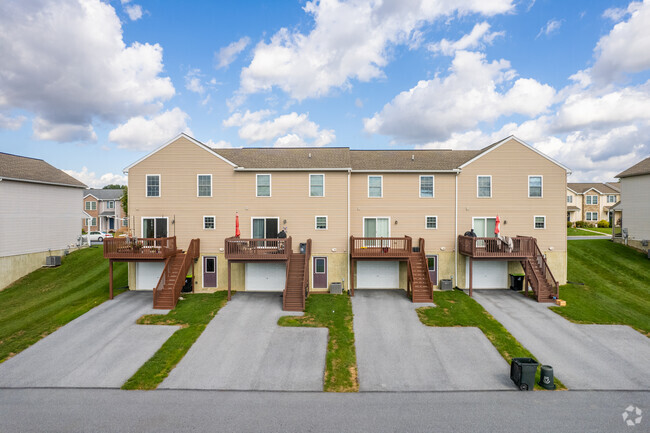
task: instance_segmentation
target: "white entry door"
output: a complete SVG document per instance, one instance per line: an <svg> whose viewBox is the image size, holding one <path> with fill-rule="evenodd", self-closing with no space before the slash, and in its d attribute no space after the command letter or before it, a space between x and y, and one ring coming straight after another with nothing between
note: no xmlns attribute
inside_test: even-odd
<svg viewBox="0 0 650 433"><path fill-rule="evenodd" d="M136 290L153 290L156 286L161 276L165 263L163 262L136 262Z"/></svg>
<svg viewBox="0 0 650 433"><path fill-rule="evenodd" d="M508 261L488 261L474 260L472 269L473 279L473 289L501 289L508 288L508 275L507 271ZM467 280L469 282L469 260L467 260L466 270ZM467 286L469 289L469 284Z"/></svg>
<svg viewBox="0 0 650 433"><path fill-rule="evenodd" d="M359 289L395 289L399 288L399 261L358 261L356 270L357 276L357 283L355 287Z"/></svg>
<svg viewBox="0 0 650 433"><path fill-rule="evenodd" d="M286 277L286 266L284 262L280 263L275 263L270 262L266 263L246 263L245 268L245 291L258 291L281 292L284 290Z"/></svg>

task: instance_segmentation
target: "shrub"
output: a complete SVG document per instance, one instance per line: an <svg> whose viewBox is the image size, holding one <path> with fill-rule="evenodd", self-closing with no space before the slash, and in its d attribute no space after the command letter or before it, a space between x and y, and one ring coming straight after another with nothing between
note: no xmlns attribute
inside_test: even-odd
<svg viewBox="0 0 650 433"><path fill-rule="evenodd" d="M575 227L578 228L582 228L586 226L588 224L584 221L580 220L575 222Z"/></svg>
<svg viewBox="0 0 650 433"><path fill-rule="evenodd" d="M601 220L597 222L597 227L602 228L609 228L610 226L609 222L606 220Z"/></svg>
<svg viewBox="0 0 650 433"><path fill-rule="evenodd" d="M573 227L573 223L571 221L567 221L567 228L571 228Z"/></svg>

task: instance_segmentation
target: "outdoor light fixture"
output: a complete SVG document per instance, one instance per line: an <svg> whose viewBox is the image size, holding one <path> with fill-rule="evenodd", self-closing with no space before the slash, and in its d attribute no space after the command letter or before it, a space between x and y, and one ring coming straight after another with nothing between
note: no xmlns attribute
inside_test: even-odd
<svg viewBox="0 0 650 433"><path fill-rule="evenodd" d="M446 249L446 247L442 246L444 247L440 247L441 252L442 251L445 251Z"/></svg>

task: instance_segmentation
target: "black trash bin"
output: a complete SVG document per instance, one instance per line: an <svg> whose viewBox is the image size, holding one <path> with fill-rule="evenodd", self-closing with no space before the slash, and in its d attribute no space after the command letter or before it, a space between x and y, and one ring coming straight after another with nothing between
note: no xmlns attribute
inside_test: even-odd
<svg viewBox="0 0 650 433"><path fill-rule="evenodd" d="M511 364L510 378L521 391L534 390L535 376L539 363L535 360L531 358L513 358Z"/></svg>
<svg viewBox="0 0 650 433"><path fill-rule="evenodd" d="M193 278L191 277L185 279L185 283L181 291L183 293L191 293L193 290Z"/></svg>
<svg viewBox="0 0 650 433"><path fill-rule="evenodd" d="M519 291L523 290L523 286L524 278L525 274L509 274L510 276L510 289L515 291Z"/></svg>

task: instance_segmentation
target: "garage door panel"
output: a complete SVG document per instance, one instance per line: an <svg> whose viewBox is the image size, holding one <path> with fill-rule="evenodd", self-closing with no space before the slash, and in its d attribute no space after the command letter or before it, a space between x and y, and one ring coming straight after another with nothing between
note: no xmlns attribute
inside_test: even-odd
<svg viewBox="0 0 650 433"><path fill-rule="evenodd" d="M475 260L473 261L472 274L473 282L472 287L475 289L501 289L508 288L508 276L507 271L508 261L491 261ZM467 275L467 281L469 281L469 260L466 267Z"/></svg>
<svg viewBox="0 0 650 433"><path fill-rule="evenodd" d="M399 261L357 261L357 281L356 288L363 289L395 289L399 288Z"/></svg>
<svg viewBox="0 0 650 433"><path fill-rule="evenodd" d="M138 262L136 265L136 290L153 290L157 285L163 271L165 263L163 262Z"/></svg>
<svg viewBox="0 0 650 433"><path fill-rule="evenodd" d="M245 268L245 287L246 291L282 292L285 288L286 272L286 267L285 263L246 263Z"/></svg>

